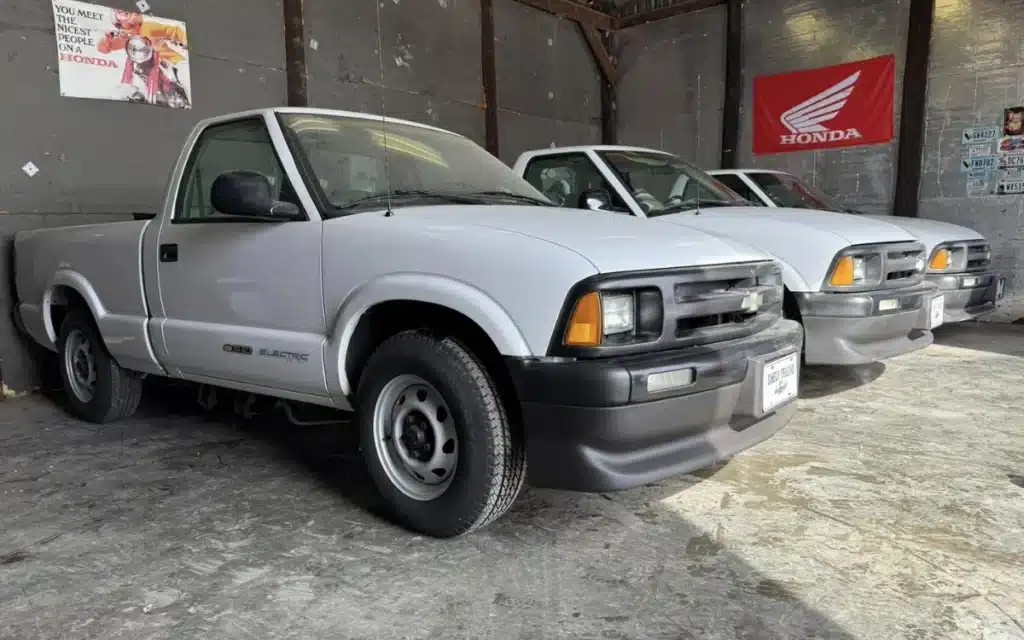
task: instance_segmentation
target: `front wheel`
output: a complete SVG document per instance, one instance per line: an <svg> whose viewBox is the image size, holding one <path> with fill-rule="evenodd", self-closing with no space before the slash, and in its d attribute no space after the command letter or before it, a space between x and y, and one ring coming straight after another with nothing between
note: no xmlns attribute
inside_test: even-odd
<svg viewBox="0 0 1024 640"><path fill-rule="evenodd" d="M414 531L442 539L464 535L497 519L511 506L524 484L526 472L525 445L511 426L496 387L479 361L453 338L438 339L423 333L408 331L388 339L372 355L359 380L356 403L363 456L377 488L397 522Z"/></svg>
<svg viewBox="0 0 1024 640"><path fill-rule="evenodd" d="M93 423L106 423L133 415L140 404L143 384L139 376L120 367L107 351L100 335L90 315L74 308L66 316L61 324L58 345L61 378L73 412L80 418Z"/></svg>

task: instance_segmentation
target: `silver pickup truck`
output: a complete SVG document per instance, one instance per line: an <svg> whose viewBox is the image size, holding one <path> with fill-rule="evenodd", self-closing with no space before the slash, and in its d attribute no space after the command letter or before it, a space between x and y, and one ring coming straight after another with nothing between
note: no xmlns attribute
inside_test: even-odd
<svg viewBox="0 0 1024 640"><path fill-rule="evenodd" d="M272 109L229 115L201 122L188 139L169 180L164 206L154 219L21 232L15 237L16 320L37 342L56 352L72 408L81 417L99 424L131 415L138 406L145 374L177 378L264 396L355 411L363 457L396 522L437 538L464 534L495 519L513 503L527 476L537 486L586 491L621 490L692 470L751 447L789 423L796 409L802 327L783 318L781 270L764 252L696 230L663 228L609 213L558 211L540 193L467 138L433 127L361 114L307 109Z"/></svg>
<svg viewBox="0 0 1024 640"><path fill-rule="evenodd" d="M944 324L972 320L995 310L997 302L1005 296L1005 280L992 266L991 248L984 236L969 228L941 221L920 218L868 215L842 205L832 198L788 173L772 170L733 169L708 171L717 179L746 199L770 208L785 208L854 214L889 222L915 235L924 245L929 258L925 280L935 283L943 295Z"/></svg>
<svg viewBox="0 0 1024 640"><path fill-rule="evenodd" d="M513 169L557 204L567 207L614 211L627 216L652 219L652 225L665 229L685 227L701 230L762 249L781 264L785 284L784 313L805 328L804 356L807 364L860 365L901 355L932 344L932 329L943 322L944 297L934 284L925 282L925 246L911 233L886 221L845 214L754 206L701 170L664 151L636 147L596 145L532 150L521 154Z"/></svg>

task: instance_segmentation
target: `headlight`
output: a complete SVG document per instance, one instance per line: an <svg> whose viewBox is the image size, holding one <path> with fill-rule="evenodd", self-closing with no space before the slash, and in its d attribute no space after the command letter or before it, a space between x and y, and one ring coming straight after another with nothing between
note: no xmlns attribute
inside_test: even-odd
<svg viewBox="0 0 1024 640"><path fill-rule="evenodd" d="M937 272L958 271L966 268L966 258L965 247L939 247L934 250L928 265L928 270Z"/></svg>
<svg viewBox="0 0 1024 640"><path fill-rule="evenodd" d="M663 304L660 290L652 288L625 291L591 292L580 297L577 301L565 332L563 343L567 346L600 346L604 344L626 344L657 339L660 335L663 327Z"/></svg>
<svg viewBox="0 0 1024 640"><path fill-rule="evenodd" d="M833 287L841 287L858 286L880 284L882 275L882 257L880 253L852 253L841 256L834 264L828 282Z"/></svg>
<svg viewBox="0 0 1024 640"><path fill-rule="evenodd" d="M126 44L126 51L130 59L137 64L142 64L149 61L153 56L153 48L147 39L139 36L132 36Z"/></svg>
<svg viewBox="0 0 1024 640"><path fill-rule="evenodd" d="M634 298L633 293L627 294L609 294L601 295L602 314L604 334L609 335L632 331L634 327Z"/></svg>

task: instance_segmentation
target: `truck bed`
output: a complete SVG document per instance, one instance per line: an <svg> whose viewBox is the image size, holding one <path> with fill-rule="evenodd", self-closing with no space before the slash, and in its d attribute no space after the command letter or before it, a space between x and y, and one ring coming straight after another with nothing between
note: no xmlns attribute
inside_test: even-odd
<svg viewBox="0 0 1024 640"><path fill-rule="evenodd" d="M19 232L14 237L14 277L17 300L16 313L25 330L43 346L55 351L58 328L52 321L51 305L67 303L61 297L66 290L61 288L73 286L79 291L95 317L112 356L124 367L152 370L155 360L146 334L149 315L142 278L142 240L144 231L151 222L147 220L60 227ZM56 285L56 295L47 293Z"/></svg>

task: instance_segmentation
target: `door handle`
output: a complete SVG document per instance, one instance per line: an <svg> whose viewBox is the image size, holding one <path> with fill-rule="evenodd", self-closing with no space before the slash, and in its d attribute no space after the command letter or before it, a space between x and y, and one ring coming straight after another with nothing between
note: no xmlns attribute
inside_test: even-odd
<svg viewBox="0 0 1024 640"><path fill-rule="evenodd" d="M161 262L177 262L178 258L178 244L161 244L159 248L159 258Z"/></svg>

